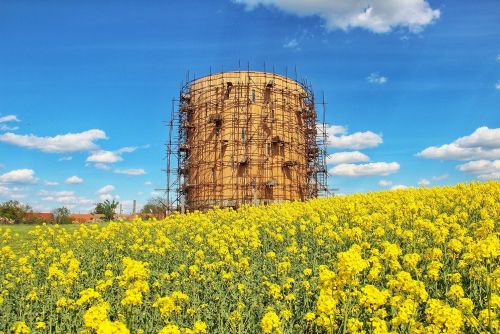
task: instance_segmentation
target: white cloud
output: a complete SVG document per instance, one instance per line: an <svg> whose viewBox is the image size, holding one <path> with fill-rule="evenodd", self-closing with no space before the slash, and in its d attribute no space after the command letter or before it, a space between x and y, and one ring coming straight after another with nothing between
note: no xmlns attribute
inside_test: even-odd
<svg viewBox="0 0 500 334"><path fill-rule="evenodd" d="M113 191L114 191L115 187L112 185L107 185L101 188L97 191L97 194L107 194Z"/></svg>
<svg viewBox="0 0 500 334"><path fill-rule="evenodd" d="M13 170L4 174L0 175L0 183L9 184L33 184L37 182L37 180L35 177L35 173L33 170L29 169L19 169L17 170Z"/></svg>
<svg viewBox="0 0 500 334"><path fill-rule="evenodd" d="M0 117L0 123L15 122L20 122L16 115L8 115Z"/></svg>
<svg viewBox="0 0 500 334"><path fill-rule="evenodd" d="M25 194L11 194L10 197L12 199L17 200L26 198L28 196Z"/></svg>
<svg viewBox="0 0 500 334"><path fill-rule="evenodd" d="M498 90L500 90L500 80L495 84L495 88Z"/></svg>
<svg viewBox="0 0 500 334"><path fill-rule="evenodd" d="M139 148L134 146L130 146L128 147L124 147L116 151L118 154L127 153L131 153L137 150ZM145 145L142 147L140 148L145 148L149 147L149 145Z"/></svg>
<svg viewBox="0 0 500 334"><path fill-rule="evenodd" d="M118 174L135 175L145 175L146 173L144 169L115 169L114 172Z"/></svg>
<svg viewBox="0 0 500 334"><path fill-rule="evenodd" d="M69 133L52 137L40 137L32 134L28 135L20 135L12 133L7 133L0 135L0 142L10 143L17 146L40 150L44 152L55 153L63 153L93 150L97 149L97 145L93 142L100 139L107 139L105 132L98 129L94 129L78 133Z"/></svg>
<svg viewBox="0 0 500 334"><path fill-rule="evenodd" d="M27 189L22 188L14 187L11 188L0 185L0 198L17 199L22 199L27 197L27 195L23 193L21 192Z"/></svg>
<svg viewBox="0 0 500 334"><path fill-rule="evenodd" d="M418 153L417 156L429 159L454 160L462 160L485 159L491 159L500 158L500 149L484 149L480 147L468 148L464 148L453 143L451 144L446 144L438 147L434 146L429 147Z"/></svg>
<svg viewBox="0 0 500 334"><path fill-rule="evenodd" d="M500 172L492 172L494 173L483 174L479 175L478 178L484 180L500 180Z"/></svg>
<svg viewBox="0 0 500 334"><path fill-rule="evenodd" d="M12 127L7 125L0 125L0 131L14 131L19 129L20 128L16 126Z"/></svg>
<svg viewBox="0 0 500 334"><path fill-rule="evenodd" d="M0 118L0 123L16 122L20 122L16 115L9 115L1 117ZM19 129L19 127L17 126L11 126L4 124L0 124L0 131L14 131Z"/></svg>
<svg viewBox="0 0 500 334"><path fill-rule="evenodd" d="M404 189L408 189L409 187L405 185L399 184L397 185L395 185L391 187L391 190L397 190Z"/></svg>
<svg viewBox="0 0 500 334"><path fill-rule="evenodd" d="M443 175L434 176L431 178L433 182L434 181L441 181L449 177L449 175L447 174L441 174Z"/></svg>
<svg viewBox="0 0 500 334"><path fill-rule="evenodd" d="M107 193L103 194L102 193L99 197L100 201L104 201L108 200L111 201L115 199L116 198L112 195Z"/></svg>
<svg viewBox="0 0 500 334"><path fill-rule="evenodd" d="M496 159L500 157L500 128L490 129L487 127L481 127L477 129L470 135L459 138L451 143L438 146L432 146L425 149L418 153L417 156L429 159L456 160Z"/></svg>
<svg viewBox="0 0 500 334"><path fill-rule="evenodd" d="M9 188L0 185L0 197L5 197L9 195L10 195L11 192Z"/></svg>
<svg viewBox="0 0 500 334"><path fill-rule="evenodd" d="M72 156L66 156L59 158L58 161L68 161L72 160Z"/></svg>
<svg viewBox="0 0 500 334"><path fill-rule="evenodd" d="M498 54L496 58L497 61L500 61L500 54Z"/></svg>
<svg viewBox="0 0 500 334"><path fill-rule="evenodd" d="M67 178L65 182L68 184L79 184L83 183L84 180L81 178L77 176L70 176L72 177Z"/></svg>
<svg viewBox="0 0 500 334"><path fill-rule="evenodd" d="M380 75L378 72L373 72L375 73L371 73L366 79L369 83L380 84L385 84L388 80L388 78Z"/></svg>
<svg viewBox="0 0 500 334"><path fill-rule="evenodd" d="M93 204L94 201L85 197L76 195L74 191L66 191L68 190L60 191L47 191L42 189L36 194L45 202L51 202L55 203L54 207L58 207L62 205L68 208L73 210L78 209L78 211L88 212L91 208L88 206ZM49 209L44 211L50 211Z"/></svg>
<svg viewBox="0 0 500 334"><path fill-rule="evenodd" d="M418 184L419 186L424 187L429 186L431 182L427 179L424 178L420 180L419 179Z"/></svg>
<svg viewBox="0 0 500 334"><path fill-rule="evenodd" d="M91 204L94 202L93 201L84 197L82 197L71 195L67 195L69 196L61 196L54 198L54 201L60 203L68 205L73 205L73 207L76 205L86 205Z"/></svg>
<svg viewBox="0 0 500 334"><path fill-rule="evenodd" d="M286 42L283 46L285 48L293 49L297 50L301 50L300 49L299 43L297 39L290 39L290 40Z"/></svg>
<svg viewBox="0 0 500 334"><path fill-rule="evenodd" d="M464 172L477 173L481 173L486 171L489 172L496 167L500 169L500 160L497 160L494 162L486 160L477 160L475 161L471 161L467 163L463 164L457 166L457 169ZM497 164L498 162L498 166L494 166Z"/></svg>
<svg viewBox="0 0 500 334"><path fill-rule="evenodd" d="M115 151L110 151L102 150L94 151L85 161L95 163L95 167L99 169L109 169L109 166L104 167L103 163L104 164L108 164L123 161L122 154L127 153L131 153L137 150L139 148L134 146L124 147ZM145 148L149 147L149 145L145 145L140 148Z"/></svg>
<svg viewBox="0 0 500 334"><path fill-rule="evenodd" d="M329 170L329 174L340 176L348 176L353 177L364 176L383 175L387 175L395 173L399 170L400 166L399 163L395 162L388 163L386 162L374 162L376 163L358 164L341 164L336 166Z"/></svg>
<svg viewBox="0 0 500 334"><path fill-rule="evenodd" d="M50 186L57 186L59 183L58 182L48 181L49 180L45 180L43 181L45 185Z"/></svg>
<svg viewBox="0 0 500 334"><path fill-rule="evenodd" d="M86 160L87 162L106 163L113 163L121 161L123 161L123 159L120 155L120 154L116 152L100 150L101 151L96 151L91 154Z"/></svg>
<svg viewBox="0 0 500 334"><path fill-rule="evenodd" d="M328 136L335 136L341 134L346 134L348 130L347 131L347 127L339 125L337 125L331 124L333 125L329 125L326 130Z"/></svg>
<svg viewBox="0 0 500 334"><path fill-rule="evenodd" d="M146 185L150 185L153 183L150 181L145 181L144 185L145 184Z"/></svg>
<svg viewBox="0 0 500 334"><path fill-rule="evenodd" d="M375 147L381 144L383 140L381 136L370 131L364 132L358 132L348 135L343 135L337 136L333 135L329 135L327 141L327 146L340 149L354 149L356 150Z"/></svg>
<svg viewBox="0 0 500 334"><path fill-rule="evenodd" d="M470 173L477 175L481 179L489 180L496 179L500 179L500 160L489 161L487 160L476 160L474 161L470 161L466 163L457 166L457 169L463 172Z"/></svg>
<svg viewBox="0 0 500 334"><path fill-rule="evenodd" d="M385 33L400 27L405 28L414 33L421 31L424 27L430 24L440 16L440 11L432 8L428 2L424 0L397 0L393 1L381 0L373 0L369 2L362 0L317 0L311 1L289 0L233 0L234 2L244 4L249 11L260 5L272 7L276 7L288 13L294 14L298 16L320 16L325 22L327 30L338 29L347 30L353 28L363 28L378 33Z"/></svg>
<svg viewBox="0 0 500 334"><path fill-rule="evenodd" d="M388 187L392 185L393 183L392 181L384 180L380 180L378 183L379 186L384 187Z"/></svg>
<svg viewBox="0 0 500 334"><path fill-rule="evenodd" d="M484 126L475 130L471 135L462 137L456 140L454 143L461 147L467 148L474 147L490 148L491 149L500 148L500 128L490 129Z"/></svg>
<svg viewBox="0 0 500 334"><path fill-rule="evenodd" d="M359 162L366 162L370 160L369 156L358 151L354 151L350 152L339 152L331 154L326 158L326 163L329 164L341 164Z"/></svg>
<svg viewBox="0 0 500 334"><path fill-rule="evenodd" d="M101 170L110 170L111 168L111 167L103 163L98 163L94 164L94 167Z"/></svg>

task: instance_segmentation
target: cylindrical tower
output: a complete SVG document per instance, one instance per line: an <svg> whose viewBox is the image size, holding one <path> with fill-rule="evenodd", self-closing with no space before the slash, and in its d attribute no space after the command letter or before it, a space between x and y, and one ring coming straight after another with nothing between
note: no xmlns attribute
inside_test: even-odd
<svg viewBox="0 0 500 334"><path fill-rule="evenodd" d="M272 203L282 201L304 200L318 196L317 174L321 156L317 143L317 133L316 114L312 92L304 85L294 80L272 73L249 71L234 71L210 75L190 82L181 90L178 118L179 125L178 166L179 201L189 210L204 210L216 205L222 207L238 207L244 204Z"/></svg>

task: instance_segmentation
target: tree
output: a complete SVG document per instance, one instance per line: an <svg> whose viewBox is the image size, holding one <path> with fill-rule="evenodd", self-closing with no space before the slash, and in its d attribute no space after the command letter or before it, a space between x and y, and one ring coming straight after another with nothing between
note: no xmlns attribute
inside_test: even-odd
<svg viewBox="0 0 500 334"><path fill-rule="evenodd" d="M25 219L27 214L32 211L30 206L23 204L18 201L10 200L1 204L0 205L0 216L7 218L11 220L16 224L22 223Z"/></svg>
<svg viewBox="0 0 500 334"><path fill-rule="evenodd" d="M160 219L165 218L166 214L167 206L165 203L164 199L160 197L156 197L149 199L147 203L144 206L141 211L141 214L148 215L154 215L156 218Z"/></svg>
<svg viewBox="0 0 500 334"><path fill-rule="evenodd" d="M55 224L68 224L72 223L72 221L70 217L70 213L69 209L65 207L60 207L62 208L57 208L52 211L53 216L53 220Z"/></svg>
<svg viewBox="0 0 500 334"><path fill-rule="evenodd" d="M103 201L105 202L97 203L95 208L94 211L95 214L100 214L104 215L104 220L108 221L112 220L114 217L115 211L119 204L120 203L114 200L111 201L107 200Z"/></svg>

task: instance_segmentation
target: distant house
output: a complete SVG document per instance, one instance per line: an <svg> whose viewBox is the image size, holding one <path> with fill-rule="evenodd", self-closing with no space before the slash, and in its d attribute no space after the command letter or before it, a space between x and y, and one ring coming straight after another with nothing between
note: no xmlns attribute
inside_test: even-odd
<svg viewBox="0 0 500 334"><path fill-rule="evenodd" d="M114 220L122 219L123 220L131 220L135 218L135 217L140 215L136 214L115 214L114 216Z"/></svg>
<svg viewBox="0 0 500 334"><path fill-rule="evenodd" d="M42 220L48 223L53 221L54 217L52 213L39 213L29 212L31 213L27 213L25 219L28 220L32 219L33 218L37 218Z"/></svg>
<svg viewBox="0 0 500 334"><path fill-rule="evenodd" d="M103 220L104 216L105 215L99 214L70 214L69 216L71 220L75 223L79 223L79 224L83 223L96 222ZM32 218L38 218L46 222L46 223L50 223L54 220L54 215L51 213L27 213L26 218L28 220Z"/></svg>
<svg viewBox="0 0 500 334"><path fill-rule="evenodd" d="M94 214L70 214L69 216L72 221L78 223L82 223L93 222L102 220L103 216L104 215Z"/></svg>

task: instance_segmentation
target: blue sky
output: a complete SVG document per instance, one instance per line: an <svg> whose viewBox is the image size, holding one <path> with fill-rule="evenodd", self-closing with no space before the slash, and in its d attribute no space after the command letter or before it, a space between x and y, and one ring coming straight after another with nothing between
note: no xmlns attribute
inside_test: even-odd
<svg viewBox="0 0 500 334"><path fill-rule="evenodd" d="M65 205L75 212L86 212L100 199L117 197L128 211L133 198L141 204L165 186L164 151L171 102L187 72L201 76L213 71L237 69L239 62L256 70L273 69L280 74L293 73L296 66L300 78L305 78L313 84L317 96L324 94L327 101L327 123L331 125L329 154L339 153L329 159L330 185L345 193L397 188L451 184L477 179L500 179L500 4L497 0L467 1L382 0L360 1L320 0L302 3L290 0L136 1L0 1L0 200L19 199L42 211Z"/></svg>

